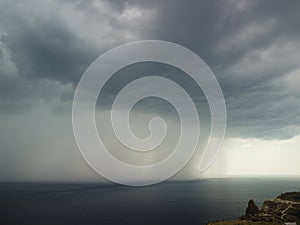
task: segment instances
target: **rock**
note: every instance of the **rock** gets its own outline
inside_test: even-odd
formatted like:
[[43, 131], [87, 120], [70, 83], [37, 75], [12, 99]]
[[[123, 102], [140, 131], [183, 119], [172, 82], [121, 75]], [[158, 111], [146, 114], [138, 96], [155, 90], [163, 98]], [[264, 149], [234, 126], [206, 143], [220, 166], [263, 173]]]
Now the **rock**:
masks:
[[252, 199], [248, 201], [248, 206], [246, 210], [246, 215], [241, 216], [238, 220], [234, 221], [227, 221], [216, 223], [209, 223], [212, 225], [216, 224], [217, 225], [230, 225], [243, 224], [247, 225], [256, 224], [266, 224], [264, 225], [270, 224], [274, 225], [275, 224], [295, 224], [300, 225], [300, 192], [288, 192], [280, 195], [272, 200], [266, 200], [263, 204], [261, 211]]
[[246, 217], [250, 217], [255, 215], [259, 213], [260, 212], [258, 207], [255, 203], [253, 199], [250, 199], [248, 202], [248, 207], [246, 209]]
[[300, 205], [300, 192], [287, 192], [285, 193], [284, 193], [278, 196], [276, 199], [291, 201], [295, 202], [299, 202]]
[[266, 216], [272, 216], [274, 221], [291, 222], [295, 222], [300, 223], [300, 192], [290, 192], [286, 193], [283, 193], [273, 200], [268, 200], [264, 202], [262, 208], [261, 213]]

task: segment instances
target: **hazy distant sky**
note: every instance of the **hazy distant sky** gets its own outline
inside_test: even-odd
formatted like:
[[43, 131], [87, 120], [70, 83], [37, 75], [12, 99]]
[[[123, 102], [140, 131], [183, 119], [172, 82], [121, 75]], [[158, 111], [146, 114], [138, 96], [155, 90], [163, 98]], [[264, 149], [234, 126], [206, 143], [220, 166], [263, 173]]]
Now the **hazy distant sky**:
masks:
[[[100, 55], [106, 51], [121, 44], [137, 40], [154, 39], [174, 42], [189, 48], [200, 56], [214, 72], [221, 86], [226, 100], [228, 115], [228, 128], [221, 154], [211, 168], [203, 174], [198, 173], [197, 168], [202, 146], [206, 142], [200, 143], [199, 151], [184, 170], [174, 178], [183, 179], [210, 177], [266, 175], [289, 175], [300, 176], [300, 84], [300, 2], [296, 0], [287, 1], [267, 0], [188, 1], [176, 0], [162, 1], [156, 0], [128, 1], [68, 0], [64, 1], [36, 0], [0, 0], [0, 180], [100, 180], [86, 164], [77, 149], [73, 135], [71, 120], [71, 109], [74, 91], [81, 76], [87, 67]], [[98, 126], [106, 126], [107, 120], [103, 120], [107, 113], [106, 108], [122, 85], [136, 76], [135, 72], [159, 73], [167, 76], [178, 76], [179, 83], [185, 87], [196, 103], [204, 118], [208, 116], [205, 100], [197, 98], [200, 92], [191, 81], [182, 79], [179, 71], [169, 69], [161, 65], [137, 65], [122, 72], [129, 76], [125, 80], [112, 82], [106, 89], [102, 101], [103, 107], [98, 110]], [[170, 131], [176, 130], [176, 116], [170, 107], [157, 100], [151, 100], [138, 105], [133, 113], [133, 123], [136, 131], [143, 136], [147, 134], [145, 119], [156, 113], [162, 115], [171, 127]], [[130, 162], [131, 157], [119, 150], [120, 145], [113, 138], [109, 139], [109, 128], [107, 134], [99, 134], [107, 137], [107, 145], [111, 146], [116, 155]], [[147, 162], [165, 156], [169, 151], [162, 146], [162, 153], [144, 160]], [[172, 146], [171, 142], [177, 138], [175, 131], [170, 134], [167, 146]], [[210, 125], [204, 123], [204, 131]]]

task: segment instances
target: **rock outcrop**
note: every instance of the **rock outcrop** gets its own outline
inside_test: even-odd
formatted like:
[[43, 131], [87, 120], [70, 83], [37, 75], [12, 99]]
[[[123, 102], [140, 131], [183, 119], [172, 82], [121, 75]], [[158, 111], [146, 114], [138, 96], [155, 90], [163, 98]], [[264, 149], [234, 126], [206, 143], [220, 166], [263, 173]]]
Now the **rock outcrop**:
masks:
[[258, 214], [258, 218], [267, 218], [272, 221], [293, 222], [297, 222], [297, 224], [300, 224], [300, 192], [289, 192], [280, 195], [276, 198], [273, 200], [268, 200], [264, 202], [260, 214]]
[[253, 200], [249, 200], [247, 209], [246, 210], [246, 215], [241, 216], [237, 221], [228, 221], [213, 223], [208, 223], [211, 225], [219, 225], [248, 224], [282, 224], [295, 223], [298, 225], [300, 225], [300, 192], [288, 192], [280, 195], [272, 200], [266, 200], [263, 204], [260, 211]]
[[260, 212], [259, 208], [258, 207], [255, 203], [253, 199], [250, 199], [248, 202], [248, 207], [246, 209], [246, 217], [249, 217], [254, 216]]

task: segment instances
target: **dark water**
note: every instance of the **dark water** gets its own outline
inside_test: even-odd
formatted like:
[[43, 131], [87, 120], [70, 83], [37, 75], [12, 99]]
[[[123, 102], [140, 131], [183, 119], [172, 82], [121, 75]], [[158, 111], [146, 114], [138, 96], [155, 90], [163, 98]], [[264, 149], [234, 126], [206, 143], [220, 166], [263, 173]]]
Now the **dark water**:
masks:
[[53, 184], [21, 183], [0, 183], [0, 225], [41, 225], [45, 224], [60, 225], [120, 224], [137, 225], [182, 224], [182, 225], [205, 224], [210, 221], [221, 219], [233, 219], [243, 214], [249, 198], [253, 198], [259, 206], [267, 199], [273, 198], [283, 192], [295, 190], [300, 190], [300, 180], [282, 179], [211, 179], [191, 182], [170, 182], [148, 187], [133, 188], [116, 185], [86, 184]]

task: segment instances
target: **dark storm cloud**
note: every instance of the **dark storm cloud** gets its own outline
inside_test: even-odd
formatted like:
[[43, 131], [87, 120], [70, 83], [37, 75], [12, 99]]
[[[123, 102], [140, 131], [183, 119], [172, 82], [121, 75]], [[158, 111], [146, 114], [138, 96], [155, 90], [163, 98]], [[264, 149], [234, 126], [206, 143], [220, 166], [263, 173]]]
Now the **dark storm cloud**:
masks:
[[[156, 39], [176, 42], [196, 52], [214, 71], [225, 94], [228, 110], [228, 134], [232, 136], [267, 138], [288, 138], [299, 134], [300, 119], [299, 92], [297, 85], [300, 81], [299, 61], [300, 57], [300, 29], [298, 28], [300, 4], [297, 0], [288, 2], [278, 1], [184, 1], [176, 0], [174, 1], [107, 1], [103, 2], [87, 1], [44, 1], [44, 3], [15, 1], [2, 1], [0, 9], [0, 22], [3, 35], [1, 36], [2, 52], [6, 51], [7, 56], [0, 58], [8, 65], [6, 71], [0, 69], [1, 89], [1, 103], [8, 111], [26, 107], [27, 103], [34, 102], [38, 99], [55, 98], [71, 100], [74, 87], [86, 67], [99, 55], [110, 48], [129, 41], [144, 39]], [[191, 84], [189, 91], [195, 99], [199, 92]], [[114, 91], [107, 90], [105, 94], [109, 97]], [[68, 85], [68, 91], [62, 91]], [[11, 108], [5, 103], [10, 102]], [[6, 75], [10, 73], [17, 76]]]
[[[0, 70], [1, 98], [1, 103], [0, 112], [20, 112], [26, 109], [30, 109], [34, 103], [54, 98], [58, 98], [62, 100], [72, 100], [75, 85], [89, 64], [100, 54], [114, 46], [128, 39], [124, 34], [127, 28], [122, 28], [115, 15], [111, 14], [109, 4], [101, 5], [96, 9], [92, 1], [77, 2], [69, 1], [44, 1], [42, 2], [33, 0], [31, 1], [1, 1], [0, 14], [0, 58], [1, 66]], [[71, 91], [70, 85], [74, 85]]]
[[[291, 72], [299, 70], [300, 50], [299, 40], [300, 32], [298, 27], [300, 3], [295, 0], [285, 4], [281, 1], [164, 1], [157, 4], [157, 12], [154, 25], [145, 32], [147, 38], [159, 39], [176, 42], [185, 46], [194, 51], [206, 61], [218, 77], [226, 98], [228, 109], [229, 125], [228, 133], [233, 136], [244, 137], [273, 138], [289, 138], [299, 133], [300, 120], [299, 115], [299, 95], [291, 92], [291, 83], [287, 83], [285, 79]], [[293, 75], [295, 82], [299, 82], [299, 71]]]

